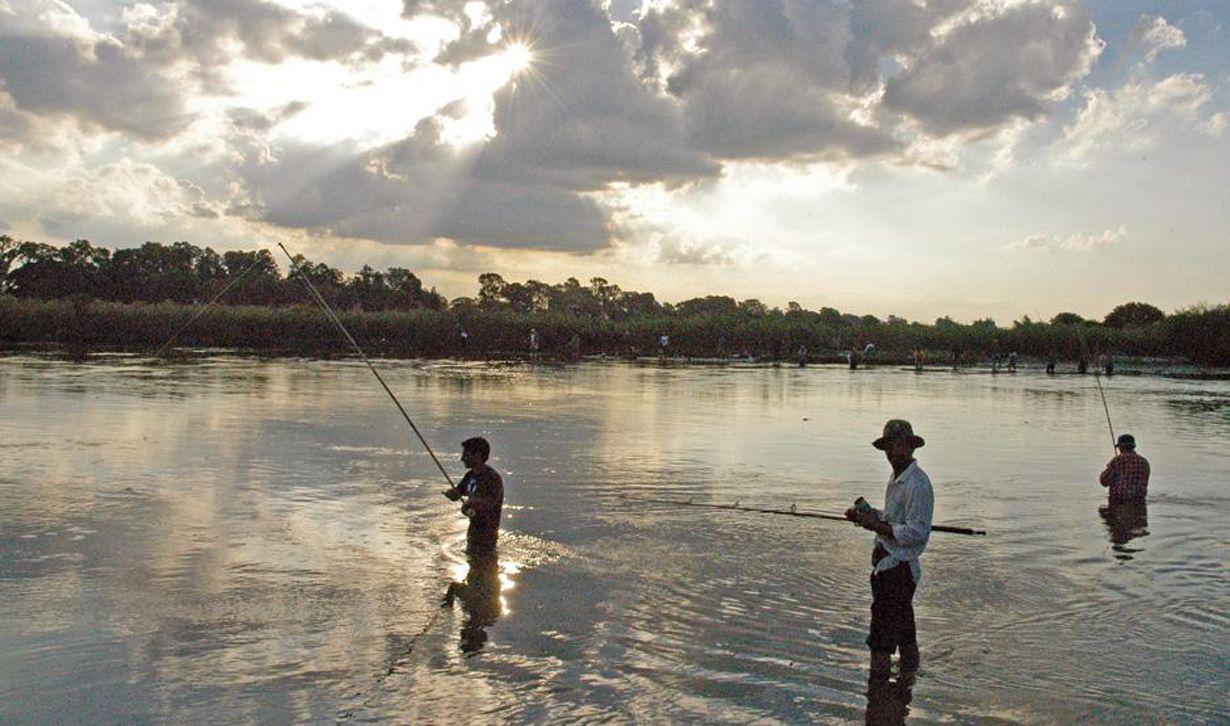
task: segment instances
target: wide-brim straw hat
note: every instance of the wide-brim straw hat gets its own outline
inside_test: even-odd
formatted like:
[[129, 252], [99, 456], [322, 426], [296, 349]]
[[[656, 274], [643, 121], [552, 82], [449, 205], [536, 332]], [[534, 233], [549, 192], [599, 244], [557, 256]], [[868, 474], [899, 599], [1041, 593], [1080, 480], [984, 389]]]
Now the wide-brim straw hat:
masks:
[[924, 447], [925, 443], [924, 439], [914, 434], [912, 427], [909, 421], [898, 419], [893, 419], [886, 422], [882, 436], [871, 443], [877, 449], [884, 450], [892, 442], [899, 439], [908, 439], [914, 448]]

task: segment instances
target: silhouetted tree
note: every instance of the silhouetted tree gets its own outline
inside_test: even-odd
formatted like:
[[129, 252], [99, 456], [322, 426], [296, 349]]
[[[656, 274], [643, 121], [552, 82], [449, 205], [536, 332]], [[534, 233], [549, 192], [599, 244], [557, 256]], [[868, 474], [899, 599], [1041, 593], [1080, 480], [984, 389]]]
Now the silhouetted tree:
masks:
[[1130, 326], [1141, 326], [1159, 322], [1165, 318], [1165, 314], [1159, 309], [1149, 304], [1141, 302], [1129, 302], [1116, 307], [1106, 316], [1103, 322], [1106, 326], [1114, 328], [1124, 328]]
[[1061, 312], [1053, 317], [1050, 322], [1053, 325], [1077, 325], [1087, 322], [1083, 317], [1075, 313], [1069, 312]]

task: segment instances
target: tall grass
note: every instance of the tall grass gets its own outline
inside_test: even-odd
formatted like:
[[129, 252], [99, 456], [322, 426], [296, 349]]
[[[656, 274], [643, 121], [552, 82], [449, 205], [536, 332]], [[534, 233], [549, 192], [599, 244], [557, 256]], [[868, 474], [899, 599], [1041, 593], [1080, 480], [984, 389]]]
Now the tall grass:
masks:
[[[546, 353], [565, 355], [575, 334], [585, 353], [625, 354], [635, 350], [644, 355], [656, 353], [658, 335], [669, 334], [671, 355], [709, 357], [739, 354], [792, 358], [801, 346], [813, 357], [833, 356], [873, 341], [883, 356], [906, 358], [915, 350], [923, 350], [932, 362], [981, 361], [993, 353], [1074, 360], [1085, 352], [1140, 356], [1170, 356], [1204, 364], [1230, 365], [1230, 306], [1184, 310], [1154, 325], [1116, 329], [1094, 324], [1064, 325], [1024, 322], [1007, 329], [987, 325], [845, 322], [833, 325], [813, 314], [743, 313], [685, 316], [667, 313], [631, 317], [620, 321], [557, 313], [524, 314], [505, 310], [421, 310], [338, 313], [360, 344], [374, 354], [433, 357], [462, 354], [460, 330], [470, 334], [466, 353], [475, 357], [524, 352], [531, 327], [538, 329]], [[0, 344], [45, 343], [152, 351], [164, 343], [198, 308], [174, 303], [118, 303], [81, 299], [39, 300], [0, 296]], [[276, 353], [347, 354], [347, 345], [324, 314], [318, 308], [303, 306], [214, 306], [177, 338], [178, 346], [234, 348]]]

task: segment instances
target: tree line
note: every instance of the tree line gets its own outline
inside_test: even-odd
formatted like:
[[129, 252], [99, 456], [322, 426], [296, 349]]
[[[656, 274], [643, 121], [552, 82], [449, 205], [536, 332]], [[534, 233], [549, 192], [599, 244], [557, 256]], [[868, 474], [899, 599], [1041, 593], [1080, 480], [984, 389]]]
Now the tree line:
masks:
[[[945, 316], [928, 325], [895, 316], [854, 315], [829, 307], [811, 311], [792, 301], [784, 309], [714, 294], [671, 303], [658, 301], [652, 293], [626, 290], [597, 276], [585, 284], [572, 277], [559, 284], [508, 281], [494, 272], [479, 275], [476, 295], [447, 300], [407, 269], [394, 267], [381, 272], [366, 266], [351, 275], [298, 255], [295, 266], [360, 329], [367, 327], [378, 348], [393, 354], [449, 355], [457, 353], [486, 354], [524, 350], [529, 329], [537, 329], [545, 350], [565, 353], [568, 349], [617, 354], [654, 351], [658, 335], [670, 335], [672, 354], [699, 356], [747, 355], [783, 358], [854, 349], [872, 341], [881, 350], [903, 354], [922, 349], [933, 362], [978, 361], [995, 352], [1071, 359], [1101, 353], [1182, 357], [1201, 363], [1230, 364], [1230, 306], [1200, 306], [1170, 314], [1142, 301], [1115, 306], [1102, 320], [1089, 320], [1067, 311], [1044, 322], [1023, 317], [1004, 328], [988, 317], [965, 325]], [[305, 342], [333, 340], [327, 329], [315, 330], [316, 310], [278, 312], [238, 311], [243, 306], [280, 310], [309, 304], [299, 281], [283, 274], [267, 250], [217, 252], [182, 242], [166, 245], [154, 243], [111, 251], [80, 240], [58, 247], [0, 236], [0, 294], [18, 301], [73, 301], [70, 306], [28, 306], [24, 316], [10, 303], [0, 312], [13, 318], [5, 340], [31, 340], [62, 336], [88, 309], [87, 301], [118, 303], [162, 303], [133, 310], [105, 307], [116, 330], [89, 333], [110, 344], [156, 339], [180, 315], [166, 304], [201, 305], [243, 274], [219, 303], [225, 307], [209, 315], [184, 341], [189, 344], [265, 348], [304, 347]]]
[[[181, 241], [169, 245], [147, 242], [140, 246], [113, 251], [92, 245], [88, 240], [77, 240], [61, 247], [0, 236], [0, 291], [20, 297], [46, 300], [82, 296], [92, 299], [129, 303], [154, 302], [200, 303], [210, 299], [242, 274], [243, 278], [219, 304], [278, 306], [303, 302], [302, 283], [284, 275], [268, 250], [218, 252]], [[323, 263], [315, 263], [298, 254], [294, 262], [331, 303], [343, 308], [369, 310], [444, 309], [448, 302], [433, 289], [425, 289], [421, 280], [409, 269], [393, 267], [381, 272], [368, 266], [349, 276]]]

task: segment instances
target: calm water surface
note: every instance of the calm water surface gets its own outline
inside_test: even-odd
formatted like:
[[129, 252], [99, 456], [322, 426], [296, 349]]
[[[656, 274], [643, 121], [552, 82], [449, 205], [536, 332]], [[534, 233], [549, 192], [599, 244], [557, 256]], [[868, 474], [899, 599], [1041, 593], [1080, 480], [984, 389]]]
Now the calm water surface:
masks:
[[[1105, 383], [1117, 430], [1134, 432], [1154, 471], [1147, 511], [1103, 516], [1097, 476], [1111, 449], [1093, 378], [806, 368], [665, 367], [591, 363], [568, 367], [389, 361], [380, 367], [456, 477], [456, 442], [478, 433], [491, 439], [508, 494], [498, 569], [470, 572], [462, 554], [465, 521], [440, 493], [444, 482], [364, 367], [351, 362], [209, 358], [175, 365], [111, 356], [80, 364], [28, 357], [0, 358], [0, 721], [571, 721], [848, 722], [874, 715], [920, 722], [1225, 721], [1229, 711], [1230, 384], [1119, 376]], [[869, 444], [888, 417], [908, 417], [928, 443], [918, 456], [935, 484], [937, 522], [986, 528], [988, 538], [933, 534], [916, 600], [924, 667], [911, 691], [867, 692], [869, 534], [844, 523], [635, 504], [616, 496], [625, 493], [840, 511], [859, 494], [881, 502], [888, 464]], [[469, 581], [468, 598], [440, 607], [450, 581]]]

